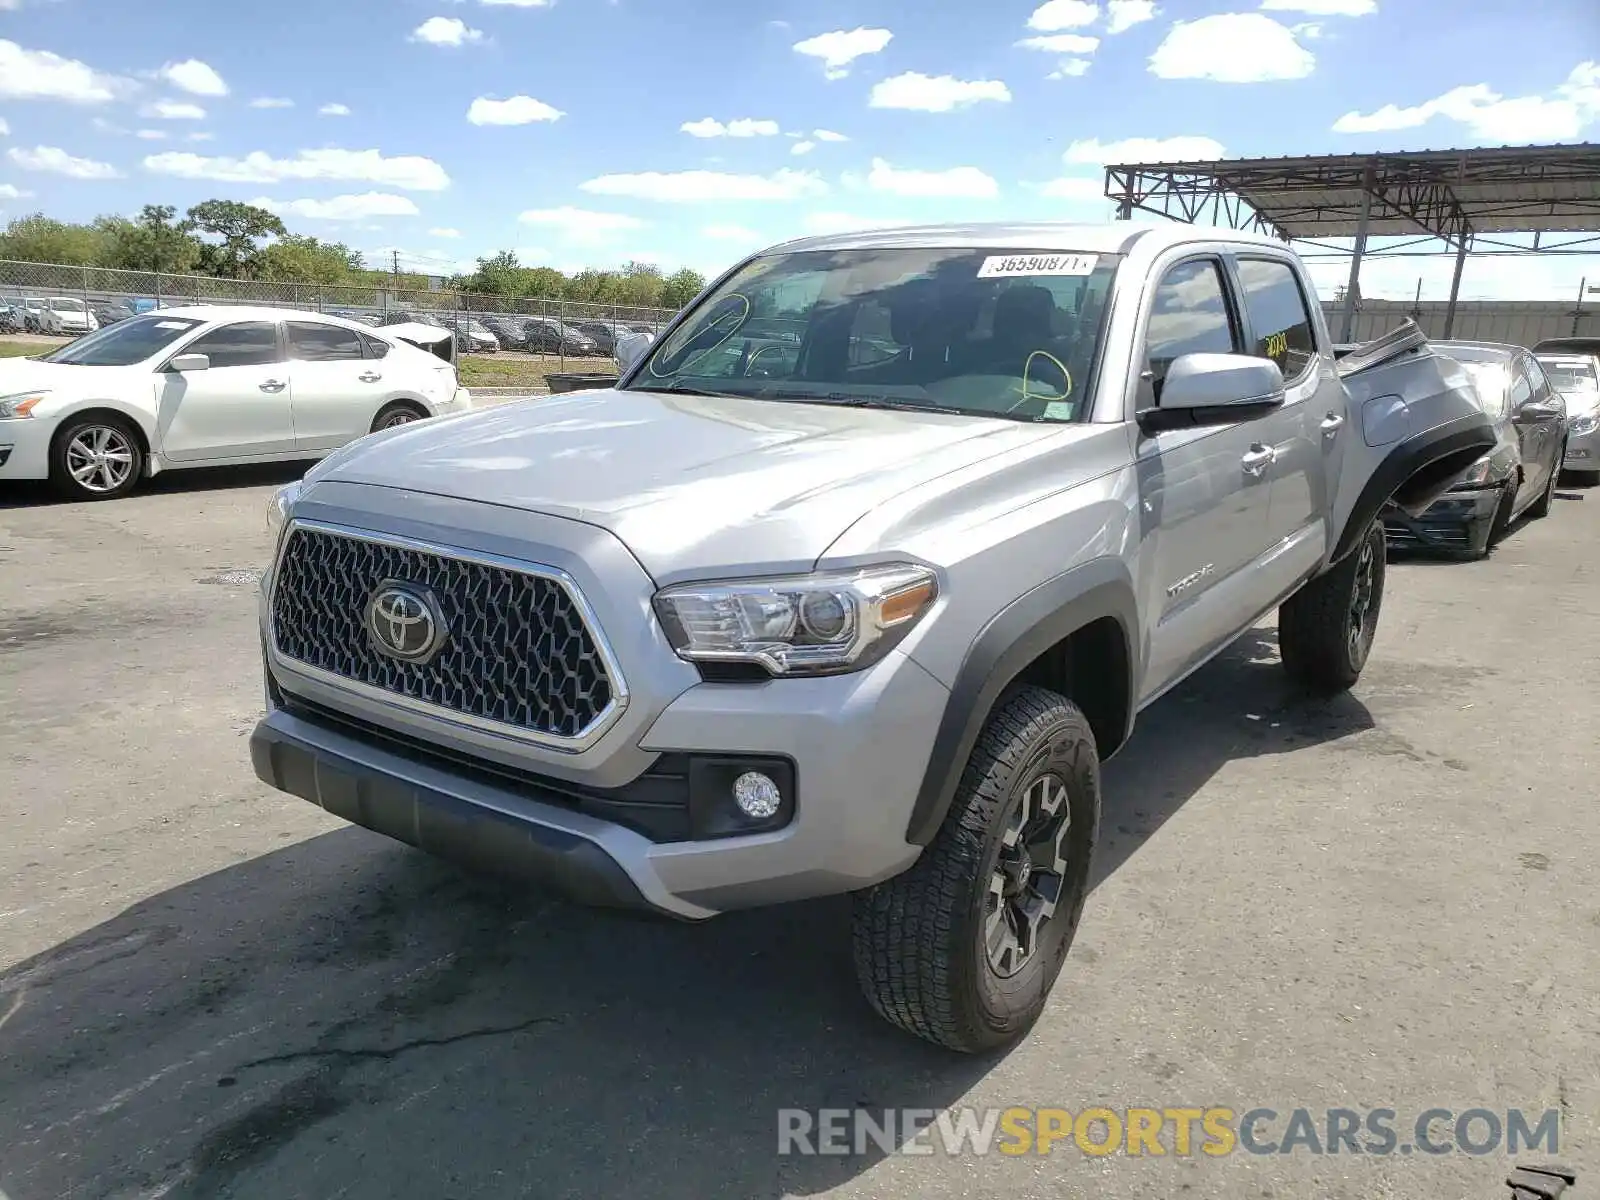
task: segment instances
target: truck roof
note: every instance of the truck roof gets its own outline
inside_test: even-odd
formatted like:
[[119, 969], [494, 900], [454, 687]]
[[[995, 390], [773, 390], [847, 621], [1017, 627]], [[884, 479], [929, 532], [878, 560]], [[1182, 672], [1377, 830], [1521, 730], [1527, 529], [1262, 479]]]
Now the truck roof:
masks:
[[1178, 245], [1190, 242], [1228, 242], [1285, 248], [1285, 242], [1248, 232], [1176, 222], [1142, 223], [1117, 221], [1094, 223], [1036, 222], [994, 222], [915, 225], [859, 230], [790, 240], [771, 247], [770, 251], [796, 252], [820, 250], [954, 247], [1051, 250], [1113, 254], [1126, 254], [1137, 241], [1150, 241], [1162, 245]]

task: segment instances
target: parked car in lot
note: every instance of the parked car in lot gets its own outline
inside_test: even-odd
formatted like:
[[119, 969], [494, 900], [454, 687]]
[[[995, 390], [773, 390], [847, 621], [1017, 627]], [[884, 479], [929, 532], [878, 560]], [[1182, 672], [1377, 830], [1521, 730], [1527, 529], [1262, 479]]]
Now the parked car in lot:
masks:
[[483, 318], [483, 324], [496, 339], [501, 349], [522, 350], [526, 345], [526, 335], [523, 328], [526, 318], [507, 316], [492, 316]]
[[130, 318], [135, 315], [133, 308], [124, 302], [116, 301], [103, 301], [92, 306], [92, 311], [97, 325], [102, 328]]
[[422, 310], [390, 309], [382, 313], [378, 328], [402, 324], [421, 324], [441, 328], [445, 328], [445, 323], [438, 314]]
[[598, 353], [607, 356], [612, 355], [616, 349], [617, 325], [597, 320], [595, 321], [583, 321], [572, 324], [573, 329], [589, 338], [594, 343]]
[[[268, 712], [250, 740], [257, 775], [346, 819], [445, 855], [538, 877], [580, 899], [696, 919], [757, 905], [851, 892], [855, 967], [871, 1006], [902, 1029], [959, 1051], [983, 1051], [1018, 1039], [1041, 1012], [1080, 921], [1100, 815], [1100, 762], [1126, 743], [1137, 714], [1278, 606], [1283, 665], [1307, 688], [1334, 693], [1353, 685], [1369, 656], [1385, 590], [1383, 506], [1422, 510], [1496, 440], [1462, 365], [1432, 350], [1413, 325], [1336, 363], [1310, 275], [1284, 243], [1223, 228], [1108, 226], [955, 226], [806, 238], [746, 259], [649, 346], [637, 340], [619, 383], [362, 440], [277, 494], [275, 545], [260, 604]], [[779, 312], [803, 327], [802, 352], [752, 375], [746, 327]]]
[[1581, 482], [1591, 485], [1600, 484], [1600, 338], [1586, 339], [1569, 338], [1541, 344], [1534, 352], [1551, 383], [1562, 396], [1566, 406], [1568, 423], [1564, 468]]
[[1461, 341], [1432, 342], [1434, 349], [1459, 361], [1470, 372], [1479, 401], [1496, 428], [1496, 445], [1474, 463], [1443, 497], [1419, 516], [1394, 511], [1385, 518], [1390, 547], [1441, 551], [1472, 558], [1485, 557], [1519, 515], [1541, 520], [1551, 511], [1563, 454], [1566, 415], [1563, 402], [1530, 351], [1515, 346]]
[[21, 332], [24, 328], [23, 317], [23, 302], [21, 297], [0, 296], [0, 332], [11, 333]]
[[40, 317], [43, 332], [59, 336], [75, 336], [98, 329], [98, 322], [83, 300], [73, 297], [50, 297]]
[[532, 353], [561, 354], [579, 357], [597, 356], [600, 352], [593, 339], [553, 318], [533, 317], [524, 323], [524, 348]]
[[447, 317], [441, 323], [456, 334], [457, 348], [459, 353], [494, 353], [501, 347], [495, 335], [479, 320], [469, 317]]
[[22, 301], [22, 309], [21, 314], [24, 331], [32, 333], [45, 333], [45, 314], [48, 309], [48, 304], [45, 299], [38, 297], [24, 297]]
[[163, 470], [320, 457], [365, 433], [471, 407], [451, 364], [401, 339], [316, 313], [270, 308], [206, 306], [169, 310], [125, 320], [37, 358], [0, 359], [0, 482], [49, 479], [66, 497], [106, 500], [133, 491], [143, 477]]

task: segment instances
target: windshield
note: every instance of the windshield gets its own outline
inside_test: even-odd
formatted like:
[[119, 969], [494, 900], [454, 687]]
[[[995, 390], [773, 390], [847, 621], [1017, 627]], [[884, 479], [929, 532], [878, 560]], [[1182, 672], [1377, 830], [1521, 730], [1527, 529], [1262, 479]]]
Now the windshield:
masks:
[[71, 365], [100, 366], [128, 366], [148, 359], [200, 324], [198, 320], [172, 317], [146, 316], [126, 320], [79, 339], [42, 358], [46, 362]]
[[66, 298], [55, 298], [50, 301], [50, 306], [53, 311], [80, 312], [84, 311], [82, 301]]
[[703, 300], [680, 326], [658, 343], [627, 385], [630, 389], [700, 391], [776, 400], [924, 409], [1017, 419], [1073, 421], [1087, 412], [1087, 384], [1100, 342], [1102, 315], [1117, 259], [1113, 256], [1044, 251], [961, 248], [894, 248], [797, 252], [764, 256], [748, 263]]
[[1593, 360], [1581, 359], [1567, 359], [1555, 360], [1539, 357], [1538, 361], [1555, 389], [1564, 393], [1600, 390], [1600, 379]]

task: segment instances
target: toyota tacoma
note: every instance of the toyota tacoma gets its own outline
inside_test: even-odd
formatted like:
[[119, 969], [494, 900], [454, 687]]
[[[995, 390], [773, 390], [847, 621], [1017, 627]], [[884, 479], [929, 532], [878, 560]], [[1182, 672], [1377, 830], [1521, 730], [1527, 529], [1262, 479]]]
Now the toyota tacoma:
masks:
[[382, 430], [337, 451], [272, 499], [275, 545], [260, 604], [268, 711], [250, 741], [259, 778], [349, 821], [466, 864], [540, 880], [579, 901], [702, 919], [733, 909], [849, 892], [857, 972], [870, 1005], [904, 1030], [962, 1052], [1013, 1041], [1040, 1015], [1081, 920], [1101, 805], [1101, 764], [1127, 742], [1136, 715], [1276, 608], [1283, 666], [1310, 690], [1348, 689], [1366, 664], [1383, 600], [1385, 506], [1420, 513], [1495, 442], [1463, 369], [1408, 327], [1337, 359], [1308, 274], [1284, 243], [1226, 230], [1120, 224], [928, 226], [792, 241], [745, 259], [715, 282], [649, 345], [635, 345], [616, 385]]

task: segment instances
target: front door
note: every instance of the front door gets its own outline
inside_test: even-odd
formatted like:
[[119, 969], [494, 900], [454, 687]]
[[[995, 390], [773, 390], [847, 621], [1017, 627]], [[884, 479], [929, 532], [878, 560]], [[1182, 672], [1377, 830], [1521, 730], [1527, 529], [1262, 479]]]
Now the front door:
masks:
[[1332, 490], [1338, 478], [1347, 404], [1331, 354], [1320, 353], [1308, 284], [1287, 259], [1274, 255], [1236, 257], [1232, 262], [1247, 336], [1247, 353], [1275, 361], [1285, 378], [1285, 402], [1280, 409], [1257, 422], [1259, 439], [1272, 448], [1267, 542], [1258, 566], [1275, 600], [1292, 589], [1323, 560], [1327, 547]]
[[288, 453], [295, 449], [291, 388], [275, 321], [244, 321], [216, 327], [178, 350], [178, 354], [205, 354], [211, 362], [207, 370], [179, 372], [164, 367], [155, 373], [158, 443], [163, 458], [183, 462]]
[[1520, 502], [1530, 503], [1541, 495], [1549, 485], [1551, 473], [1560, 469], [1564, 406], [1557, 406], [1554, 392], [1542, 369], [1531, 355], [1518, 355], [1513, 367], [1511, 399], [1511, 412], [1524, 466], [1524, 481]]
[[[1238, 632], [1239, 611], [1261, 587], [1244, 573], [1267, 543], [1271, 453], [1262, 421], [1245, 421], [1226, 426], [1166, 431], [1153, 436], [1140, 435], [1136, 455], [1143, 535], [1149, 547], [1147, 577], [1140, 580], [1145, 610], [1154, 620], [1147, 630], [1150, 648], [1144, 701], [1166, 689]], [[1144, 337], [1146, 376], [1141, 382], [1140, 407], [1159, 402], [1159, 388], [1172, 361], [1183, 354], [1201, 352], [1240, 353], [1242, 334], [1220, 259], [1200, 256], [1169, 266], [1153, 294]]]
[[293, 421], [297, 449], [312, 452], [334, 449], [368, 432], [383, 395], [383, 362], [365, 358], [361, 336], [357, 331], [323, 322], [292, 320], [284, 322], [293, 392]]

